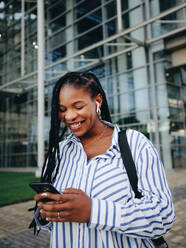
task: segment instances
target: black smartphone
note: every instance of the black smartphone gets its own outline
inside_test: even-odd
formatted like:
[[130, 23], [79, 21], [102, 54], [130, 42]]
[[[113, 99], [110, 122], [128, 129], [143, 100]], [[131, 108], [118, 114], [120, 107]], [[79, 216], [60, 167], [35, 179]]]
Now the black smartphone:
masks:
[[[60, 194], [60, 192], [56, 190], [54, 186], [52, 184], [44, 182], [33, 182], [29, 184], [30, 187], [38, 193], [41, 193], [48, 192], [56, 194]], [[52, 199], [47, 198], [43, 198], [45, 199], [42, 199], [42, 201], [52, 201]]]

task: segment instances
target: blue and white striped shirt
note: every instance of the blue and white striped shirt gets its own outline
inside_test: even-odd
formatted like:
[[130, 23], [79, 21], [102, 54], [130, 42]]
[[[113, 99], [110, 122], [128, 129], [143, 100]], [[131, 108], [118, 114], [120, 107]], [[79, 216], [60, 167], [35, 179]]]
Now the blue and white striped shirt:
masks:
[[118, 136], [119, 128], [115, 125], [110, 148], [103, 154], [97, 156], [88, 161], [82, 145], [79, 139], [72, 134], [67, 137], [67, 139], [60, 143], [60, 148], [61, 160], [59, 172], [54, 185], [60, 192], [63, 189], [71, 187], [83, 190], [90, 197], [92, 202], [91, 211], [91, 217], [89, 223], [69, 223], [53, 222], [51, 236], [51, 247], [54, 248], [84, 248], [118, 248], [123, 247], [127, 248], [144, 247], [154, 247], [150, 239], [157, 238], [169, 231], [175, 218], [171, 194], [167, 184], [163, 166], [155, 148], [149, 140], [142, 134], [134, 130], [127, 130], [127, 137], [134, 161], [136, 166], [138, 178], [138, 188], [143, 196], [141, 199], [136, 199], [131, 187], [121, 156], [118, 144]]

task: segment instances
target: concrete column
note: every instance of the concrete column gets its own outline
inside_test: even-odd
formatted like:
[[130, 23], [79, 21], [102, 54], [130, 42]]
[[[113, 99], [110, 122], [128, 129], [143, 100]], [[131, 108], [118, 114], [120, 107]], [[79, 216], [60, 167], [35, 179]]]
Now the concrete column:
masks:
[[[162, 151], [161, 156], [162, 154], [162, 159], [165, 169], [172, 169], [171, 151], [171, 147], [169, 139], [169, 132], [170, 124], [168, 118], [169, 114], [167, 97], [168, 98], [166, 85], [165, 72], [164, 67], [164, 63], [159, 63], [154, 66], [153, 61], [153, 51], [152, 53], [153, 46], [149, 50], [150, 75], [151, 85], [152, 96], [153, 112], [153, 119], [152, 121], [154, 128], [153, 132], [155, 133], [155, 141], [158, 152]], [[161, 24], [156, 22], [152, 26], [148, 26], [147, 32], [148, 38], [155, 37], [161, 33]], [[160, 11], [159, 4], [157, 1], [151, 1], [151, 10], [152, 16], [158, 15]], [[156, 87], [156, 83], [165, 83], [160, 86]], [[146, 0], [146, 4], [149, 8], [149, 2]], [[150, 18], [148, 10], [147, 12], [147, 17]], [[165, 108], [161, 108], [162, 105]], [[161, 150], [160, 147], [160, 142], [161, 144]], [[152, 35], [151, 33], [152, 30]]]
[[[127, 92], [130, 90], [130, 86], [128, 85], [131, 83], [132, 77], [131, 79], [131, 75], [132, 74], [122, 73], [127, 70], [127, 61], [128, 57], [127, 53], [125, 53], [117, 57], [117, 66], [119, 75], [118, 77], [119, 85], [119, 89], [120, 93], [123, 92]], [[120, 112], [121, 114], [125, 114], [125, 118], [126, 117], [130, 115], [130, 98], [129, 93], [125, 93], [127, 94], [123, 94], [119, 95], [119, 105]], [[119, 33], [120, 32], [125, 28], [125, 22], [123, 25], [122, 18], [122, 13], [121, 4], [121, 0], [117, 0], [117, 18], [118, 23], [117, 27]], [[129, 47], [130, 46], [124, 46], [124, 43], [126, 43], [126, 39], [123, 37], [121, 37], [117, 39], [117, 42], [123, 44], [122, 46], [118, 45], [117, 47], [117, 51], [121, 51]]]
[[122, 31], [123, 28], [122, 25], [123, 27], [122, 22], [122, 11], [121, 4], [121, 0], [117, 0], [116, 5], [117, 3], [117, 24], [118, 32]]
[[24, 20], [25, 8], [25, 0], [22, 0], [21, 3], [21, 10], [22, 14], [21, 21], [21, 76], [24, 76], [25, 72], [25, 24]]
[[[140, 112], [149, 107], [149, 102], [148, 91], [149, 90], [144, 88], [148, 86], [147, 69], [145, 66], [144, 68], [138, 69], [133, 71], [133, 77], [135, 93], [135, 99], [136, 117], [138, 121], [143, 123], [148, 121], [149, 119], [149, 113], [147, 112]], [[132, 51], [132, 62], [133, 68], [139, 67], [145, 65], [146, 63], [146, 58], [145, 49], [144, 47], [140, 47]], [[129, 18], [130, 26], [133, 26], [138, 24], [142, 22], [143, 20], [143, 11], [142, 6], [132, 10], [129, 14]], [[143, 28], [136, 30], [131, 33], [132, 38], [135, 38], [139, 40], [143, 41], [145, 37], [144, 28]], [[131, 8], [142, 2], [139, 0], [132, 0], [134, 1], [129, 1], [129, 8]]]
[[37, 133], [38, 139], [38, 168], [36, 172], [36, 176], [39, 177], [41, 174], [42, 167], [44, 162], [44, 58], [44, 53], [45, 49], [44, 38], [44, 1], [42, 0], [37, 0], [37, 15], [38, 21], [37, 19], [38, 46], [38, 97], [38, 135]]
[[162, 158], [164, 165], [165, 169], [170, 170], [172, 167], [171, 151], [171, 147], [169, 137], [170, 122], [169, 121], [169, 113], [168, 98], [166, 82], [164, 66], [164, 65], [163, 61], [162, 63], [158, 63], [156, 66], [156, 71], [153, 73], [156, 73], [156, 83], [165, 83], [157, 87], [156, 91], [157, 91], [158, 100], [157, 102], [157, 106], [159, 110], [158, 112], [159, 116], [159, 120], [158, 131], [161, 137], [161, 140], [160, 140], [162, 148], [161, 147], [162, 153]]
[[[129, 81], [131, 80], [130, 75], [131, 74], [123, 73], [122, 72], [127, 70], [127, 54], [124, 54], [117, 57], [118, 68], [118, 72], [121, 73], [118, 77], [119, 81], [119, 91], [122, 92], [128, 92], [130, 87], [129, 86]], [[125, 113], [125, 118], [127, 113], [129, 115], [130, 109], [130, 103], [129, 94], [127, 93], [128, 94], [123, 94], [119, 95], [120, 111], [121, 114]], [[120, 42], [125, 42], [125, 40], [121, 38], [117, 40], [120, 44]], [[118, 47], [118, 51], [122, 49], [126, 49], [123, 47]]]
[[166, 118], [162, 120], [161, 119], [159, 126], [159, 131], [161, 135], [162, 153], [162, 158], [164, 166], [166, 170], [171, 170], [172, 168], [171, 150], [170, 140], [169, 135], [170, 121]]
[[[66, 0], [66, 6], [67, 10], [70, 9], [72, 9], [68, 12], [66, 14], [66, 25], [72, 25], [72, 26], [68, 27], [65, 32], [65, 36], [66, 42], [70, 41], [66, 46], [66, 53], [68, 57], [74, 53], [74, 42], [73, 37], [74, 33], [73, 22], [73, 9], [70, 8], [72, 8], [73, 4], [73, 1], [71, 0]], [[67, 61], [67, 69], [68, 71], [72, 71], [74, 68], [74, 63], [71, 58], [70, 61]]]
[[[160, 10], [159, 1], [155, 0], [153, 0], [152, 2], [151, 0], [150, 8], [152, 17], [156, 16], [156, 15], [160, 14]], [[161, 24], [157, 22], [154, 22], [151, 26], [152, 33], [152, 37], [155, 37], [161, 34]]]

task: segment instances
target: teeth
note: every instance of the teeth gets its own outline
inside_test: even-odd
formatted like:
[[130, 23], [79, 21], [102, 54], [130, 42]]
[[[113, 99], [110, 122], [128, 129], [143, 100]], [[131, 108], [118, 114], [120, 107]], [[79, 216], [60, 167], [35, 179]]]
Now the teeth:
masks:
[[70, 125], [71, 128], [76, 128], [80, 127], [80, 121], [79, 123], [75, 123]]

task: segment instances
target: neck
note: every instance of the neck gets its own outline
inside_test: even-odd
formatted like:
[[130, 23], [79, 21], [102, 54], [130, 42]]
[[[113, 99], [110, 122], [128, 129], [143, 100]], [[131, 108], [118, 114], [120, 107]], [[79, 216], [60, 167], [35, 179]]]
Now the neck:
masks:
[[89, 138], [81, 140], [82, 144], [83, 144], [84, 148], [85, 149], [90, 146], [91, 146], [102, 139], [106, 136], [106, 132], [109, 127], [106, 125], [104, 125], [103, 128], [99, 129], [99, 133], [97, 133], [97, 134], [93, 136], [89, 136]]
[[92, 141], [99, 139], [99, 137], [102, 137], [105, 133], [106, 129], [110, 128], [109, 127], [101, 121], [99, 119], [99, 122], [91, 129], [89, 131], [85, 136], [81, 137], [80, 138], [83, 145], [87, 144], [91, 142], [92, 144]]

